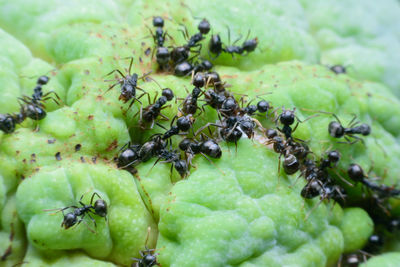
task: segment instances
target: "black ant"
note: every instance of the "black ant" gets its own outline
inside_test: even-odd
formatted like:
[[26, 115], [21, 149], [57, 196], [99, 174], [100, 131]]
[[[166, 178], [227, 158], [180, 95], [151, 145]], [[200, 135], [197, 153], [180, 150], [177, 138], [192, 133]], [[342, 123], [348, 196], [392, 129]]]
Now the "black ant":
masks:
[[[106, 218], [107, 214], [107, 203], [102, 199], [98, 193], [94, 192], [91, 197], [90, 205], [83, 204], [82, 200], [85, 194], [80, 197], [79, 203], [82, 207], [74, 206], [69, 206], [64, 208], [58, 209], [54, 209], [60, 211], [61, 211], [64, 217], [61, 226], [66, 229], [70, 228], [75, 225], [79, 225], [83, 220], [86, 215], [91, 219], [95, 227], [97, 227], [95, 219], [90, 215], [90, 213]], [[71, 212], [64, 214], [64, 210], [68, 209], [71, 208], [75, 209]], [[99, 199], [94, 202], [93, 205], [94, 196], [97, 196]], [[93, 233], [94, 231], [88, 227]], [[44, 210], [47, 211], [54, 211], [52, 210]]]
[[176, 171], [180, 174], [181, 177], [186, 177], [187, 173], [188, 173], [188, 169], [186, 161], [182, 160], [176, 150], [175, 151], [171, 151], [166, 149], [162, 149], [158, 154], [158, 158], [154, 164], [153, 167], [161, 160], [165, 160], [160, 163], [172, 163], [171, 168], [171, 175], [172, 173], [172, 168], [174, 167]]
[[[141, 88], [137, 86], [137, 82], [141, 79], [141, 80], [145, 81], [145, 78], [152, 72], [149, 72], [145, 74], [140, 77], [135, 73], [131, 74], [131, 70], [133, 62], [133, 58], [131, 56], [131, 60], [129, 66], [127, 75], [124, 75], [120, 70], [116, 69], [112, 71], [108, 74], [105, 76], [108, 76], [115, 72], [116, 72], [122, 77], [118, 78], [117, 77], [117, 82], [110, 86], [106, 92], [104, 93], [106, 93], [112, 89], [117, 85], [119, 84], [121, 88], [121, 93], [119, 97], [119, 100], [121, 100], [125, 103], [131, 100], [133, 101], [129, 104], [129, 108], [132, 106], [135, 100], [141, 103], [139, 99], [143, 96], [148, 93], [146, 92]], [[143, 92], [140, 96], [136, 97], [136, 90], [139, 90]]]
[[[180, 131], [185, 132], [187, 132], [192, 126], [194, 122], [194, 117], [190, 114], [188, 114], [188, 115], [177, 118], [177, 116], [174, 117], [171, 122], [170, 129], [168, 129], [162, 136], [162, 140], [166, 140], [170, 138], [175, 135], [178, 135]], [[164, 126], [158, 124], [160, 127], [166, 130]], [[176, 118], [176, 125], [173, 125], [173, 124]], [[182, 134], [186, 134], [188, 133], [184, 133]]]
[[160, 265], [157, 261], [156, 255], [154, 253], [155, 249], [148, 249], [147, 246], [147, 242], [149, 237], [150, 231], [150, 226], [148, 229], [148, 232], [145, 243], [145, 250], [139, 251], [139, 253], [142, 258], [133, 258], [131, 259], [137, 261], [130, 266], [133, 267], [151, 267], [157, 265], [159, 266]]
[[204, 39], [204, 35], [208, 34], [208, 31], [209, 33], [211, 27], [208, 21], [209, 20], [204, 19], [199, 23], [198, 28], [199, 32], [190, 37], [187, 31], [186, 27], [185, 26], [185, 31], [181, 31], [186, 39], [189, 39], [187, 44], [183, 47], [185, 47], [188, 49], [199, 46], [200, 50], [201, 48], [201, 44], [197, 44]]
[[334, 65], [328, 68], [330, 69], [330, 70], [336, 74], [346, 74], [347, 72], [347, 70], [345, 66], [339, 65]]
[[347, 172], [349, 177], [355, 182], [360, 182], [368, 188], [373, 191], [377, 193], [378, 193], [378, 197], [382, 198], [395, 197], [400, 195], [400, 191], [399, 189], [395, 189], [394, 186], [388, 186], [383, 184], [379, 185], [369, 180], [367, 174], [366, 176], [361, 166], [357, 164], [351, 164], [348, 168]]
[[[134, 115], [136, 116], [139, 112], [140, 114], [140, 121], [142, 121], [142, 117], [146, 122], [150, 122], [152, 123], [150, 128], [153, 128], [154, 124], [154, 122], [159, 115], [163, 117], [164, 119], [169, 120], [166, 116], [161, 113], [161, 110], [166, 108], [170, 106], [165, 106], [166, 103], [174, 98], [174, 94], [172, 90], [168, 88], [164, 88], [162, 91], [162, 96], [156, 100], [157, 94], [156, 94], [152, 104], [150, 104], [147, 107], [143, 108], [141, 107], [139, 111]], [[149, 103], [150, 103], [150, 98], [148, 94], [149, 99]]]
[[[356, 120], [356, 116], [353, 117], [348, 126], [349, 127], [343, 127], [342, 124], [339, 119], [335, 114], [331, 114], [335, 117], [336, 121], [331, 121], [328, 127], [328, 131], [331, 136], [335, 138], [339, 138], [344, 137], [348, 144], [353, 144], [359, 141], [363, 142], [364, 141], [360, 138], [353, 135], [358, 134], [360, 134], [364, 136], [368, 136], [370, 134], [371, 130], [370, 126], [369, 125], [364, 123], [362, 124], [361, 125], [359, 121], [354, 121]], [[352, 142], [351, 142], [349, 138], [352, 138], [357, 139]]]
[[[148, 28], [152, 36], [157, 49], [156, 50], [156, 59], [161, 69], [164, 69], [168, 63], [170, 59], [170, 53], [168, 49], [169, 48], [164, 47], [165, 38], [167, 34], [168, 33], [163, 31], [164, 23], [164, 21], [162, 17], [156, 16], [157, 17], [153, 17], [153, 26], [156, 27], [155, 33], [154, 35], [150, 28]], [[154, 49], [153, 52], [152, 59], [154, 54], [154, 53]]]
[[[50, 99], [54, 101], [55, 103], [59, 105], [58, 101], [52, 97], [48, 96], [53, 93], [59, 101], [60, 99], [55, 91], [50, 91], [43, 95], [42, 86], [47, 84], [50, 79], [46, 76], [40, 76], [37, 81], [37, 85], [34, 90], [32, 97], [24, 96], [18, 99], [25, 104], [21, 104], [21, 114], [34, 120], [43, 120], [46, 116], [46, 112], [44, 108], [43, 102]], [[21, 115], [18, 119], [22, 119]]]

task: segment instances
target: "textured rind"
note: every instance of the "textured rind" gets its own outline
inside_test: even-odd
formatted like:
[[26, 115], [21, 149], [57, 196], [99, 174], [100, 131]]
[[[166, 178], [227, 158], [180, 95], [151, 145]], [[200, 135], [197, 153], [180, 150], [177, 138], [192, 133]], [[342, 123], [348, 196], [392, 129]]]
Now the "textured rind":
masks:
[[[106, 75], [115, 68], [126, 69], [130, 60], [122, 58], [134, 55], [133, 70], [140, 75], [156, 67], [143, 52], [154, 45], [144, 24], [151, 26], [151, 16], [158, 14], [170, 15], [173, 20], [166, 20], [166, 27], [177, 43], [183, 42], [178, 23], [184, 19], [190, 33], [194, 32], [197, 21], [192, 15], [208, 17], [214, 29], [227, 41], [227, 25], [231, 28], [232, 40], [247, 33], [247, 25], [252, 25], [250, 36], [258, 36], [260, 49], [247, 56], [233, 58], [229, 55], [219, 56], [217, 70], [231, 86], [230, 90], [253, 97], [266, 92], [273, 94], [263, 96], [276, 106], [297, 107], [296, 113], [302, 120], [320, 110], [335, 112], [345, 124], [356, 114], [361, 121], [371, 124], [373, 131], [363, 144], [351, 146], [336, 143], [325, 130], [332, 117], [323, 114], [300, 125], [295, 135], [310, 142], [313, 151], [319, 156], [329, 147], [341, 149], [343, 157], [339, 168], [345, 169], [350, 162], [357, 162], [367, 170], [370, 165], [374, 166], [372, 175], [385, 176], [385, 184], [398, 183], [399, 157], [400, 104], [390, 91], [399, 94], [398, 68], [400, 60], [396, 60], [399, 43], [398, 28], [399, 4], [395, 1], [386, 0], [375, 10], [374, 1], [355, 1], [350, 4], [342, 4], [335, 1], [265, 1], [260, 3], [216, 1], [205, 3], [198, 1], [168, 1], [162, 6], [152, 1], [108, 1], [100, 5], [95, 1], [1, 1], [0, 11], [0, 74], [1, 87], [0, 112], [17, 112], [19, 108], [16, 97], [30, 94], [38, 75], [47, 74], [52, 78], [43, 90], [54, 90], [61, 98], [61, 106], [47, 101], [48, 117], [39, 123], [39, 132], [33, 132], [36, 124], [26, 120], [13, 135], [0, 134], [0, 207], [2, 224], [0, 228], [0, 255], [5, 251], [13, 224], [15, 228], [12, 254], [7, 258], [6, 265], [11, 266], [23, 260], [32, 265], [113, 265], [103, 259], [126, 265], [144, 248], [148, 225], [153, 230], [148, 245], [153, 248], [158, 224], [160, 231], [157, 253], [163, 266], [211, 265], [272, 266], [282, 265], [321, 266], [334, 264], [342, 252], [360, 249], [372, 231], [371, 219], [360, 209], [343, 209], [323, 203], [304, 221], [306, 215], [319, 200], [305, 201], [299, 195], [303, 181], [291, 188], [296, 176], [277, 178], [278, 157], [268, 149], [245, 140], [240, 141], [237, 154], [234, 146], [223, 146], [223, 157], [213, 165], [201, 158], [196, 158], [197, 169], [192, 168], [188, 180], [172, 184], [180, 179], [175, 170], [170, 176], [168, 164], [158, 164], [152, 170], [153, 161], [140, 165], [136, 177], [115, 169], [111, 159], [128, 140], [142, 141], [156, 131], [142, 133], [137, 126], [138, 117], [133, 117], [140, 107], [136, 104], [126, 113], [128, 105], [118, 101], [118, 87], [104, 94], [115, 75]], [[88, 202], [93, 191], [98, 191], [111, 206], [108, 223], [96, 217], [98, 235], [93, 235], [83, 223], [75, 228], [64, 230], [60, 227], [63, 215], [42, 211], [75, 204], [88, 189], [84, 203]], [[190, 90], [189, 79], [152, 73], [160, 85], [172, 88], [178, 97], [186, 97], [185, 85]], [[335, 75], [318, 62], [329, 65], [339, 63], [349, 65], [349, 75]], [[216, 119], [215, 112], [208, 108], [197, 121], [197, 125]], [[140, 82], [140, 86], [153, 94], [160, 89], [154, 82]], [[361, 187], [347, 188], [350, 201], [361, 197]], [[136, 206], [125, 205], [118, 210], [118, 203], [131, 200], [134, 195]], [[27, 241], [19, 217], [25, 223], [29, 244], [27, 253], [23, 259]], [[131, 218], [139, 215], [139, 221], [117, 222], [115, 218]], [[171, 118], [178, 104], [172, 103], [172, 108], [163, 112]], [[364, 22], [357, 19], [353, 12], [369, 17]], [[393, 201], [395, 213], [400, 214], [399, 201]], [[271, 121], [259, 118], [266, 126], [275, 126]], [[75, 151], [76, 144], [82, 144], [81, 151]], [[51, 260], [44, 249], [55, 255]], [[55, 156], [57, 152], [62, 156], [60, 163]], [[121, 181], [130, 186], [118, 187]], [[81, 247], [80, 253], [69, 251]], [[33, 242], [38, 236], [41, 242]]]
[[380, 267], [378, 266], [393, 267], [398, 266], [398, 265], [400, 261], [400, 253], [396, 252], [393, 252], [389, 253], [385, 253], [381, 255], [374, 257], [370, 259], [365, 263], [361, 264], [360, 267]]

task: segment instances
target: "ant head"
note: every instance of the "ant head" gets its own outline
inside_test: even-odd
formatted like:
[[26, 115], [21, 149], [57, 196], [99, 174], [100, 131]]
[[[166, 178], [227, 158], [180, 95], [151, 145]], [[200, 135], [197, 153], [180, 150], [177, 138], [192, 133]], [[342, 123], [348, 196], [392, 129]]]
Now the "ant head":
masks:
[[288, 126], [293, 124], [295, 120], [295, 116], [294, 111], [290, 110], [283, 110], [280, 116], [280, 122], [284, 125]]
[[195, 74], [193, 78], [193, 82], [192, 82], [194, 86], [200, 88], [204, 86], [205, 84], [205, 77], [203, 73], [199, 72]]
[[267, 129], [266, 135], [268, 139], [271, 139], [277, 136], [278, 134], [278, 132], [274, 129]]
[[347, 171], [348, 175], [353, 181], [358, 182], [362, 180], [365, 177], [364, 172], [360, 165], [356, 164], [351, 164], [348, 169]]
[[164, 88], [162, 91], [162, 96], [165, 96], [167, 100], [167, 101], [171, 101], [174, 97], [174, 95], [173, 91], [169, 88]]
[[245, 41], [242, 46], [243, 50], [247, 52], [253, 52], [256, 48], [258, 44], [258, 41], [257, 36], [256, 38], [249, 40]]
[[301, 192], [301, 196], [304, 198], [311, 199], [318, 196], [319, 195], [322, 188], [318, 180], [312, 179], [314, 180], [310, 180], [302, 190]]
[[345, 130], [343, 126], [338, 122], [337, 121], [333, 121], [329, 123], [328, 129], [329, 133], [332, 137], [339, 138], [343, 136], [345, 132]]
[[156, 27], [163, 27], [164, 25], [164, 20], [163, 18], [159, 16], [155, 16], [154, 18], [153, 16], [153, 26]]
[[98, 199], [94, 204], [94, 209], [96, 214], [102, 217], [106, 217], [107, 213], [107, 203], [102, 199]]
[[341, 156], [340, 152], [336, 150], [332, 150], [334, 151], [330, 151], [327, 153], [328, 159], [330, 162], [335, 164], [340, 160]]
[[268, 111], [271, 108], [269, 102], [264, 100], [262, 100], [257, 103], [257, 109], [260, 113], [264, 113]]
[[12, 116], [11, 116], [7, 114], [0, 114], [0, 130], [4, 132], [5, 133], [10, 133], [14, 132], [15, 128], [15, 122]]
[[192, 141], [190, 139], [186, 138], [182, 140], [179, 144], [179, 148], [183, 151], [187, 151], [191, 145]]
[[50, 78], [47, 76], [40, 76], [37, 81], [37, 84], [42, 85], [43, 85], [47, 84]]
[[228, 98], [223, 102], [222, 109], [228, 111], [232, 111], [236, 109], [237, 108], [237, 104], [235, 99], [231, 97]]
[[285, 173], [289, 175], [293, 174], [298, 171], [300, 166], [300, 162], [298, 160], [294, 155], [290, 154], [289, 154], [287, 155], [286, 155], [283, 162], [283, 166]]
[[208, 71], [212, 69], [213, 68], [213, 64], [208, 60], [203, 60], [201, 63], [202, 67], [203, 65], [204, 70]]
[[167, 64], [170, 58], [170, 53], [168, 49], [169, 48], [163, 47], [158, 47], [157, 50], [156, 55], [157, 63], [161, 65]]
[[365, 136], [369, 135], [371, 131], [371, 130], [370, 126], [367, 124], [364, 123], [359, 126], [361, 130], [361, 134]]
[[62, 224], [62, 226], [66, 229], [70, 228], [71, 227], [77, 223], [77, 216], [72, 212], [65, 214]]
[[209, 33], [211, 27], [210, 24], [207, 19], [204, 18], [199, 24], [198, 26], [198, 30], [199, 30], [201, 34], [208, 34], [208, 31]]
[[220, 77], [218, 73], [213, 71], [214, 72], [208, 72], [206, 73], [206, 77], [205, 77], [207, 81], [208, 81], [210, 85], [215, 85], [221, 82], [221, 81]]
[[192, 123], [190, 119], [186, 116], [183, 116], [177, 119], [177, 126], [179, 130], [184, 131], [188, 131], [190, 128]]
[[174, 166], [175, 168], [182, 177], [183, 177], [187, 174], [188, 168], [187, 164], [185, 160], [178, 160], [174, 162]]
[[156, 256], [152, 254], [148, 253], [150, 254], [146, 254], [141, 261], [143, 267], [144, 266], [154, 266], [157, 261]]
[[222, 154], [222, 152], [220, 146], [214, 140], [210, 139], [202, 143], [202, 147], [201, 148], [202, 152], [211, 157], [216, 158], [220, 158]]

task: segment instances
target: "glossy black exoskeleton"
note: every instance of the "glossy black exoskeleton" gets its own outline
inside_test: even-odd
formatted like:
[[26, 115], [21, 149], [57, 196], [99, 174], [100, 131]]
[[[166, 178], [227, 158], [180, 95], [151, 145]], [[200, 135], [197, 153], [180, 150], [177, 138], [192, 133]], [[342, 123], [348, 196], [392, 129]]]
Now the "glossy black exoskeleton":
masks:
[[[90, 204], [88, 205], [84, 204], [82, 201], [84, 195], [81, 196], [79, 203], [82, 207], [74, 206], [70, 206], [60, 209], [56, 209], [58, 212], [61, 211], [64, 217], [61, 226], [67, 229], [72, 227], [72, 226], [80, 224], [83, 220], [86, 215], [91, 219], [95, 227], [97, 227], [96, 221], [91, 215], [91, 214], [100, 216], [106, 218], [108, 209], [107, 204], [99, 195], [97, 192], [92, 194]], [[64, 214], [64, 210], [71, 209], [69, 208], [73, 208], [73, 211], [68, 213]], [[94, 196], [96, 196], [99, 198], [93, 204]], [[90, 227], [89, 230], [94, 231]], [[53, 211], [51, 210], [45, 210], [48, 211]]]

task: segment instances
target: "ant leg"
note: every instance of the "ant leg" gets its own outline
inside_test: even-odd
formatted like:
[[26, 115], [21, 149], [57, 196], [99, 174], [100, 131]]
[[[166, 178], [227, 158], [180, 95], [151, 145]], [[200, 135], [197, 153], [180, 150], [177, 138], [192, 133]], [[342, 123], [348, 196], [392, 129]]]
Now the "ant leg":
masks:
[[104, 76], [105, 77], [106, 77], [110, 75], [115, 72], [117, 72], [125, 79], [126, 79], [125, 75], [118, 69], [116, 69], [112, 71]]
[[237, 43], [243, 36], [240, 34], [238, 38], [233, 42], [233, 44], [234, 46], [236, 42]]
[[354, 187], [354, 185], [348, 181], [343, 177], [341, 176], [337, 170], [333, 169], [333, 170], [335, 173], [340, 179], [342, 181], [351, 187]]
[[117, 85], [121, 83], [119, 82], [115, 83], [113, 85], [109, 86], [109, 87], [102, 95], [102, 96], [106, 94], [106, 93], [112, 89]]
[[221, 169], [217, 167], [215, 163], [203, 153], [201, 151], [200, 154], [204, 157], [213, 165], [224, 175], [226, 174], [221, 170]]
[[99, 199], [102, 199], [98, 193], [96, 192], [95, 191], [92, 195], [90, 203], [91, 206], [93, 202], [93, 200], [95, 195], [97, 195]]
[[196, 137], [196, 136], [206, 128], [210, 126], [221, 127], [222, 127], [222, 126], [215, 123], [210, 123], [210, 122], [208, 123], [197, 130], [194, 136]]
[[167, 128], [166, 128], [162, 125], [157, 122], [155, 124], [165, 130], [167, 130]]
[[353, 116], [352, 120], [348, 123], [347, 129], [348, 128], [352, 128], [359, 123], [359, 121], [355, 121], [357, 117], [354, 113]]
[[321, 198], [319, 202], [309, 211], [304, 219], [304, 221], [307, 221], [308, 218], [315, 209], [318, 208], [320, 204], [321, 204], [324, 199], [325, 198]]
[[95, 227], [96, 229], [97, 227], [97, 225], [95, 219], [89, 214], [87, 214], [88, 216], [92, 221]]

